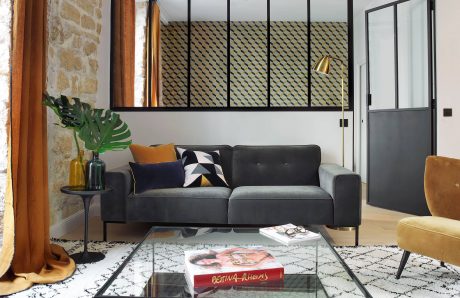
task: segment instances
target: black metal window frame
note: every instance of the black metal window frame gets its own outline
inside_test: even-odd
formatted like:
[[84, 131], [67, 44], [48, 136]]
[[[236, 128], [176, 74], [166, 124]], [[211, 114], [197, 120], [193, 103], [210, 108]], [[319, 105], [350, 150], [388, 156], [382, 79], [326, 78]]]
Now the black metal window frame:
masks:
[[[227, 107], [192, 107], [191, 104], [191, 5], [192, 0], [187, 0], [187, 85], [187, 106], [181, 107], [118, 107], [114, 106], [113, 97], [113, 74], [111, 68], [110, 75], [110, 106], [112, 110], [117, 111], [135, 112], [186, 111], [222, 111], [226, 112], [231, 111], [246, 111], [250, 112], [259, 111], [319, 111], [334, 112], [341, 111], [341, 106], [312, 106], [312, 102], [311, 98], [312, 94], [312, 85], [311, 36], [311, 0], [305, 0], [308, 13], [307, 26], [308, 44], [308, 60], [306, 64], [309, 70], [308, 75], [308, 106], [279, 107], [272, 107], [270, 90], [271, 84], [271, 66], [270, 57], [271, 53], [270, 36], [271, 17], [270, 0], [267, 0], [267, 99], [267, 106], [263, 107], [231, 107], [231, 71], [230, 67], [231, 59], [230, 55], [231, 53], [231, 0], [227, 0]], [[347, 2], [348, 54], [348, 106], [345, 111], [354, 111], [354, 80], [353, 37], [353, 0], [342, 0]], [[149, 0], [149, 5], [148, 9], [150, 18], [153, 8], [153, 3], [157, 0]], [[114, 22], [114, 1], [112, 1], [111, 28], [113, 28]], [[114, 54], [113, 47], [111, 47], [111, 65], [113, 65], [114, 59]], [[115, 32], [111, 30], [112, 40]], [[151, 43], [148, 44], [149, 50], [151, 49]], [[151, 97], [147, 100], [151, 103]]]

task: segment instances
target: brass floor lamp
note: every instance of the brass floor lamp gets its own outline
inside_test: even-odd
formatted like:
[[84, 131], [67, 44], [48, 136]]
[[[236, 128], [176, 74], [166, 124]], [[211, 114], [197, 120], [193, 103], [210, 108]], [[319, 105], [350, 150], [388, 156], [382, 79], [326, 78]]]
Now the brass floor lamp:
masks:
[[[341, 114], [342, 128], [342, 167], [344, 167], [344, 157], [345, 149], [344, 140], [345, 134], [344, 111], [344, 68], [345, 64], [341, 59], [333, 57], [328, 55], [324, 55], [321, 59], [316, 62], [313, 69], [317, 72], [322, 74], [329, 75], [331, 68], [331, 63], [335, 60], [340, 62], [341, 70], [341, 108], [342, 116]], [[346, 231], [350, 231], [355, 230], [355, 246], [358, 246], [358, 239], [359, 227], [340, 227], [326, 226], [329, 228], [337, 230]]]
[[344, 63], [341, 59], [333, 57], [328, 55], [324, 55], [321, 59], [316, 62], [313, 69], [317, 72], [322, 74], [329, 75], [331, 68], [331, 63], [335, 60], [340, 62], [341, 70], [341, 99], [342, 117], [341, 122], [342, 120], [342, 149], [342, 167], [344, 167], [345, 149], [345, 135], [344, 102]]

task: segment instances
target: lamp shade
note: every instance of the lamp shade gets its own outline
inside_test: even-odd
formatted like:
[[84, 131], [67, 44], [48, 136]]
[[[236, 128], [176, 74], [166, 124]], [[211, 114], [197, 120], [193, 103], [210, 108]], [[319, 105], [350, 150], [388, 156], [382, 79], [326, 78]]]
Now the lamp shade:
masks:
[[324, 74], [326, 74], [326, 75], [330, 73], [330, 65], [332, 61], [332, 57], [326, 55], [316, 62], [313, 69], [317, 72]]

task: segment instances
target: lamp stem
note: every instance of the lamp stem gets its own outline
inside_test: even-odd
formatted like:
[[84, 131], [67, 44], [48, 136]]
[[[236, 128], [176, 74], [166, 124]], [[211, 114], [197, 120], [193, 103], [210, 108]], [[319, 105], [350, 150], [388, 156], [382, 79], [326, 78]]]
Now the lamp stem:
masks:
[[342, 167], [344, 167], [345, 151], [345, 131], [344, 112], [344, 65], [342, 61], [341, 63], [341, 98], [342, 118]]

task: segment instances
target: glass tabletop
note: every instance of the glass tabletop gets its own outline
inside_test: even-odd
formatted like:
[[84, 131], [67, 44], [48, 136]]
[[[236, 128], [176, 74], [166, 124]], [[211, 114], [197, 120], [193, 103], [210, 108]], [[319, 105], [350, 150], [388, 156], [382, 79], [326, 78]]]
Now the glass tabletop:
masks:
[[[147, 234], [144, 239], [133, 251], [94, 297], [240, 297], [372, 297], [346, 264], [323, 236], [319, 239], [295, 244], [287, 246], [260, 234], [257, 228], [207, 228], [177, 227], [153, 227]], [[211, 287], [200, 289], [195, 289], [188, 284], [185, 275], [185, 251], [228, 249], [233, 247], [244, 248], [262, 248], [270, 253], [284, 268], [284, 278], [281, 282], [262, 283], [253, 283], [244, 285], [232, 286]], [[315, 227], [309, 227], [310, 230], [316, 231]]]

